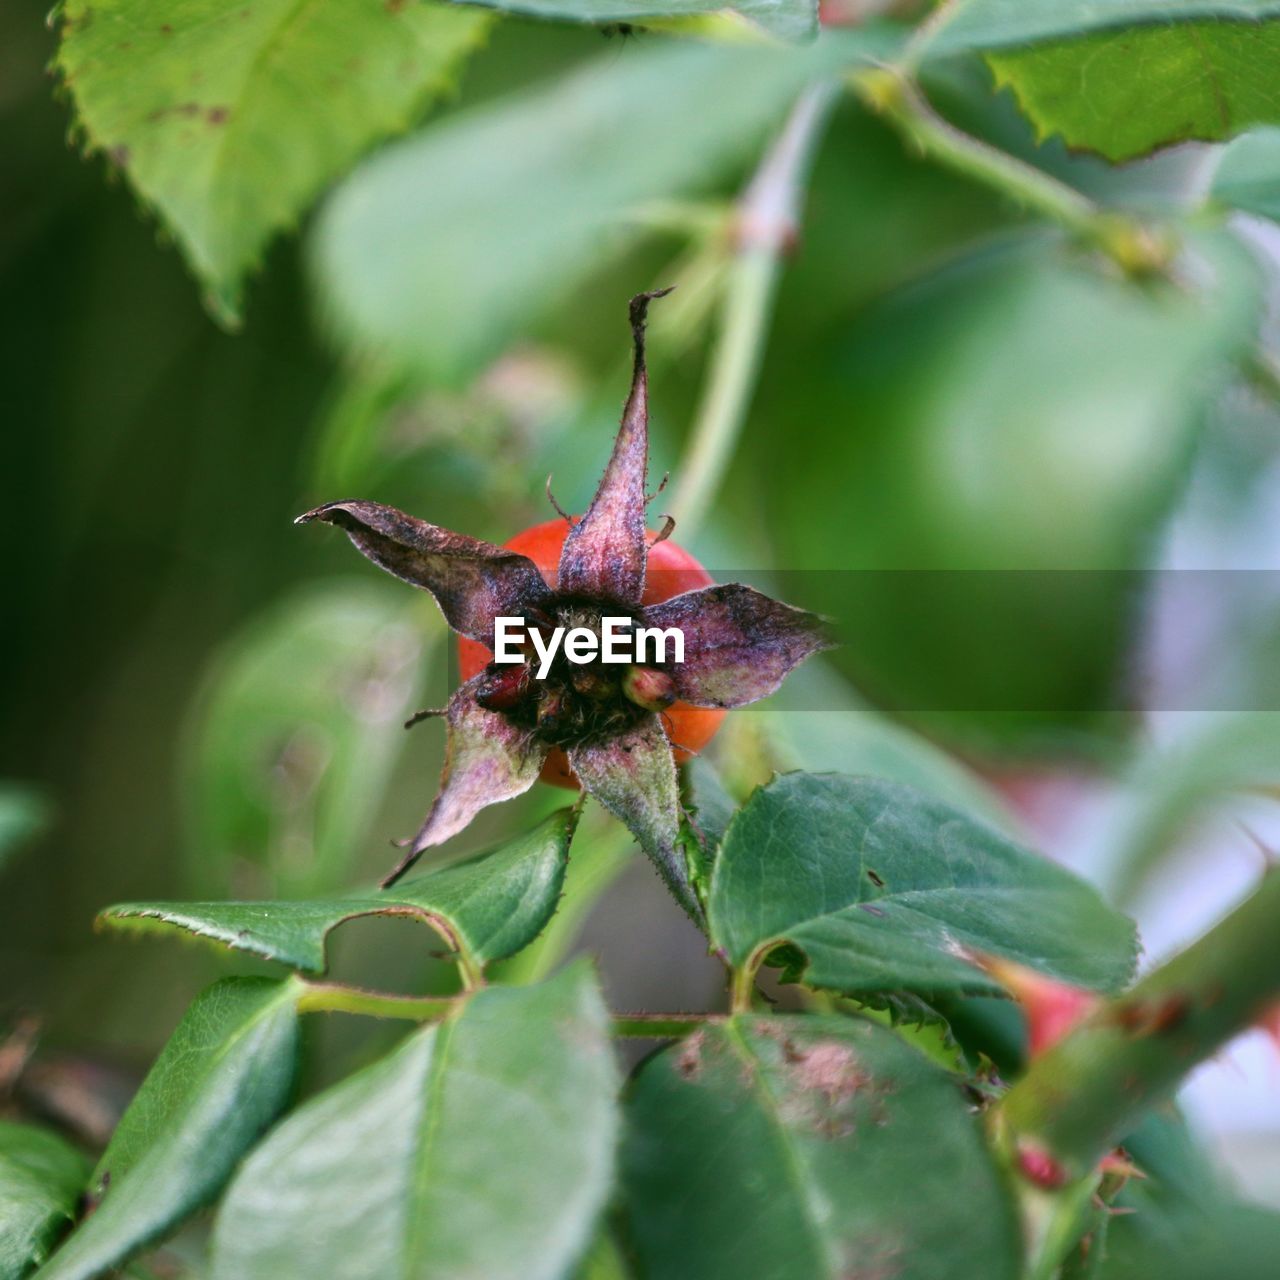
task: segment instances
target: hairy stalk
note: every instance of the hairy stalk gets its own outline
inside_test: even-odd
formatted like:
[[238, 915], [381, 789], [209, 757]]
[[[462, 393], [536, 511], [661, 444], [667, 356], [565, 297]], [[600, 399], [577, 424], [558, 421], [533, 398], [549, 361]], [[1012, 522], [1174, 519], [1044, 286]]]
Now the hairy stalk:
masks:
[[1015, 1159], [1035, 1152], [1041, 1167], [1058, 1172], [1063, 1181], [1081, 1178], [1095, 1169], [1100, 1159], [1133, 1128], [1144, 1112], [1167, 1097], [1190, 1071], [1238, 1033], [1250, 1026], [1280, 994], [1280, 868], [1267, 872], [1258, 890], [1197, 942], [1148, 975], [1129, 992], [1100, 1006], [1054, 1047], [1038, 1058], [1000, 1104], [999, 1125]]
[[956, 128], [934, 110], [908, 72], [902, 67], [882, 66], [853, 72], [849, 80], [856, 95], [927, 157], [993, 189], [1032, 212], [1054, 221], [1088, 244], [1109, 256], [1127, 275], [1140, 276], [1166, 272], [1176, 247], [1169, 236], [1124, 214], [1105, 209], [1066, 183]]
[[[468, 995], [416, 997], [377, 992], [338, 983], [314, 982], [298, 979], [300, 990], [296, 1008], [301, 1013], [338, 1012], [380, 1018], [401, 1019], [423, 1023], [441, 1021], [457, 1011], [466, 1003]], [[681, 1037], [709, 1022], [717, 1020], [717, 1015], [678, 1012], [656, 1013], [618, 1013], [612, 1017], [611, 1030], [618, 1037], [667, 1039]]]
[[721, 303], [719, 329], [701, 402], [690, 435], [688, 450], [676, 474], [678, 478], [670, 509], [684, 540], [689, 538], [714, 497], [727, 469], [757, 381], [781, 260], [796, 239], [800, 204], [815, 145], [836, 97], [837, 85], [829, 82], [810, 87], [796, 102], [787, 121], [743, 193], [735, 214], [735, 255]]

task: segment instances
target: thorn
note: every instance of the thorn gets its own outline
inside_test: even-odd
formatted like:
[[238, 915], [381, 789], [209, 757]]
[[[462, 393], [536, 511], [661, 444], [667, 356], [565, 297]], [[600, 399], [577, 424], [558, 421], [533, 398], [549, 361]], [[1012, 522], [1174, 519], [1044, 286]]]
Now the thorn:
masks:
[[662, 529], [655, 535], [649, 544], [649, 548], [651, 549], [669, 538], [673, 532], [676, 526], [674, 518], [669, 515], [663, 514], [664, 523]]
[[559, 515], [569, 524], [573, 524], [573, 518], [562, 507], [556, 499], [552, 491], [552, 476], [550, 473], [546, 478], [545, 490], [547, 499]]
[[427, 719], [444, 716], [447, 709], [441, 708], [439, 709], [423, 709], [416, 712], [407, 720], [405, 721], [403, 726], [406, 730]]

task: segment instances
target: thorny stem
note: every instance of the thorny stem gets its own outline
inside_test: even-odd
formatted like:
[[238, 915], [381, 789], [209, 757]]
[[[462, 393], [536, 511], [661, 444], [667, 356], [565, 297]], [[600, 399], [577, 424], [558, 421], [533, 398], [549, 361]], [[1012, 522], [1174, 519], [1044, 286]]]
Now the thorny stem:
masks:
[[[338, 983], [300, 981], [301, 991], [297, 1004], [299, 1013], [340, 1012], [379, 1018], [402, 1019], [421, 1023], [441, 1021], [455, 1013], [465, 1005], [469, 995], [416, 997], [377, 992]], [[616, 1013], [612, 1018], [611, 1031], [617, 1037], [665, 1039], [681, 1037], [700, 1026], [717, 1020], [720, 1015], [693, 1013], [642, 1013]]]
[[1086, 1176], [1149, 1108], [1167, 1096], [1192, 1069], [1253, 1022], [1280, 996], [1280, 869], [1267, 871], [1258, 890], [1197, 942], [1148, 975], [1128, 993], [1102, 1005], [1034, 1063], [1001, 1103], [998, 1122], [1013, 1153], [1038, 1150], [1055, 1162], [1066, 1180]]
[[1107, 210], [1072, 187], [1037, 168], [958, 129], [934, 111], [905, 66], [880, 66], [851, 72], [850, 85], [860, 100], [897, 130], [925, 156], [999, 192], [1030, 211], [1050, 219], [1111, 258], [1128, 275], [1139, 276], [1166, 272], [1176, 247], [1168, 236], [1122, 213]]
[[779, 136], [765, 155], [739, 201], [735, 215], [735, 254], [720, 307], [719, 329], [702, 398], [697, 412], [670, 509], [683, 539], [688, 539], [720, 486], [742, 427], [758, 375], [782, 257], [795, 244], [800, 203], [814, 148], [837, 93], [837, 84], [826, 82], [812, 86], [797, 100]]

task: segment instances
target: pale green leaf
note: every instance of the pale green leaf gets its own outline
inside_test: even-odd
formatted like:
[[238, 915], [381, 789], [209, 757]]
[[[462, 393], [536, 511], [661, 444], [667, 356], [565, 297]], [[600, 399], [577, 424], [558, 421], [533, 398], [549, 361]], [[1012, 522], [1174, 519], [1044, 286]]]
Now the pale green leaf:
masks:
[[1280, 128], [1262, 128], [1247, 133], [1230, 144], [1222, 154], [1213, 179], [1212, 196], [1223, 204], [1280, 222]]
[[1248, 22], [1280, 14], [1280, 0], [956, 0], [949, 17], [927, 47], [934, 54], [1000, 48], [1066, 39], [1108, 29], [1171, 24], [1199, 19], [1217, 19]]
[[361, 915], [413, 916], [437, 928], [449, 944], [477, 966], [514, 954], [534, 939], [554, 913], [562, 888], [576, 814], [568, 807], [554, 813], [528, 834], [514, 839], [493, 852], [397, 884], [389, 890], [303, 901], [125, 903], [106, 908], [99, 917], [102, 924], [134, 930], [177, 929], [308, 972], [319, 973], [326, 969], [325, 937], [337, 925]]
[[20, 1280], [48, 1257], [50, 1250], [74, 1220], [89, 1167], [88, 1160], [53, 1132], [31, 1125], [0, 1121], [0, 1280]]
[[409, 1036], [394, 1053], [302, 1106], [248, 1158], [225, 1198], [213, 1233], [213, 1280], [280, 1280], [280, 1276], [482, 1278], [488, 1280], [554, 1280], [565, 1275], [586, 1249], [609, 1188], [614, 1138], [615, 1072], [602, 1000], [588, 966], [579, 963], [538, 987], [488, 987], [471, 996], [458, 1016]]
[[1136, 956], [1134, 928], [1085, 882], [962, 812], [910, 788], [879, 779], [797, 773], [782, 776], [756, 791], [730, 824], [716, 859], [709, 910], [712, 935], [737, 967], [785, 942], [803, 953], [803, 981], [854, 994], [909, 992], [926, 997], [935, 992], [1000, 993], [1003, 989], [974, 965], [974, 954], [987, 953], [1012, 959], [1063, 981], [1096, 988], [1116, 988], [1131, 976]]
[[406, 736], [399, 726], [419, 703], [428, 616], [415, 600], [377, 583], [329, 581], [280, 602], [230, 640], [210, 673], [185, 739], [183, 796], [190, 882], [204, 892], [217, 895], [250, 891], [269, 896], [322, 892], [341, 882], [366, 841], [386, 843], [369, 829]]
[[1020, 1227], [963, 1086], [894, 1034], [866, 1020], [784, 1015], [772, 1018], [744, 1017], [694, 1033], [644, 1066], [630, 1096], [624, 1158], [626, 1205], [645, 1274], [667, 1280], [845, 1280], [860, 1276], [915, 1280], [1011, 1280], [1020, 1273]]
[[124, 1115], [95, 1172], [90, 1192], [97, 1207], [39, 1273], [40, 1280], [92, 1280], [156, 1239], [216, 1196], [243, 1155], [285, 1106], [293, 1086], [298, 1055], [297, 989], [294, 982], [232, 977], [215, 984], [193, 1002]]
[[643, 24], [646, 19], [690, 18], [724, 11], [737, 14], [779, 38], [795, 41], [811, 39], [818, 31], [818, 6], [815, 0], [738, 0], [730, 5], [713, 0], [462, 0], [502, 11], [540, 18], [599, 24]]
[[63, 36], [56, 64], [74, 100], [77, 120], [92, 148], [105, 152], [174, 235], [207, 293], [210, 307], [226, 323], [238, 319], [242, 277], [257, 263], [270, 236], [294, 223], [315, 196], [374, 142], [408, 128], [431, 100], [452, 87], [460, 61], [481, 41], [490, 19], [482, 13], [426, 3], [373, 3], [366, 0], [257, 0], [244, 4], [180, 0], [160, 6], [141, 0], [68, 0], [60, 9]]
[[44, 829], [50, 819], [50, 806], [42, 793], [36, 788], [24, 783], [4, 781], [0, 783], [0, 871], [30, 841]]
[[324, 298], [338, 333], [357, 349], [373, 349], [433, 376], [459, 378], [492, 356], [639, 233], [630, 216], [647, 203], [705, 189], [752, 153], [807, 82], [858, 61], [889, 54], [898, 37], [871, 30], [827, 35], [803, 49], [676, 44], [637, 47], [621, 59], [611, 53], [556, 82], [463, 114], [382, 152], [355, 172], [325, 206], [317, 228], [315, 262]]

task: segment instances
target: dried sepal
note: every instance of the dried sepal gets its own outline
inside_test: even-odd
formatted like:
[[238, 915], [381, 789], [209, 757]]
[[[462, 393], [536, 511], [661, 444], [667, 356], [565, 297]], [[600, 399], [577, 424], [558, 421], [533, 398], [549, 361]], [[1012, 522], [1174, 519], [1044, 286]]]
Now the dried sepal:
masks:
[[514, 726], [503, 714], [485, 709], [475, 700], [483, 674], [465, 683], [452, 695], [445, 713], [448, 736], [439, 792], [421, 829], [409, 844], [408, 852], [381, 884], [386, 888], [400, 878], [427, 848], [438, 845], [464, 829], [481, 809], [522, 794], [536, 781], [549, 749], [526, 731]]
[[681, 905], [699, 925], [703, 920], [703, 911], [690, 884], [684, 857], [679, 848], [680, 816], [678, 785], [673, 753], [657, 715], [647, 715], [623, 734], [571, 749], [568, 760], [586, 791], [630, 829]]
[[817, 615], [783, 604], [741, 584], [726, 584], [691, 591], [646, 608], [641, 615], [642, 626], [680, 629], [684, 636], [684, 662], [669, 667], [677, 698], [694, 705], [723, 708], [743, 706], [773, 693], [793, 667], [830, 644], [823, 622]]
[[648, 549], [645, 519], [646, 497], [645, 488], [648, 454], [648, 411], [644, 332], [649, 301], [669, 294], [670, 289], [636, 295], [629, 303], [634, 352], [632, 384], [610, 460], [587, 512], [571, 529], [564, 543], [559, 566], [559, 588], [561, 592], [633, 607], [639, 604], [643, 592]]
[[298, 517], [296, 524], [320, 520], [343, 529], [360, 552], [389, 573], [433, 594], [452, 630], [492, 647], [495, 616], [523, 616], [530, 610], [544, 607], [551, 594], [533, 562], [518, 553], [432, 525], [390, 506], [366, 501], [340, 501], [323, 505]]

